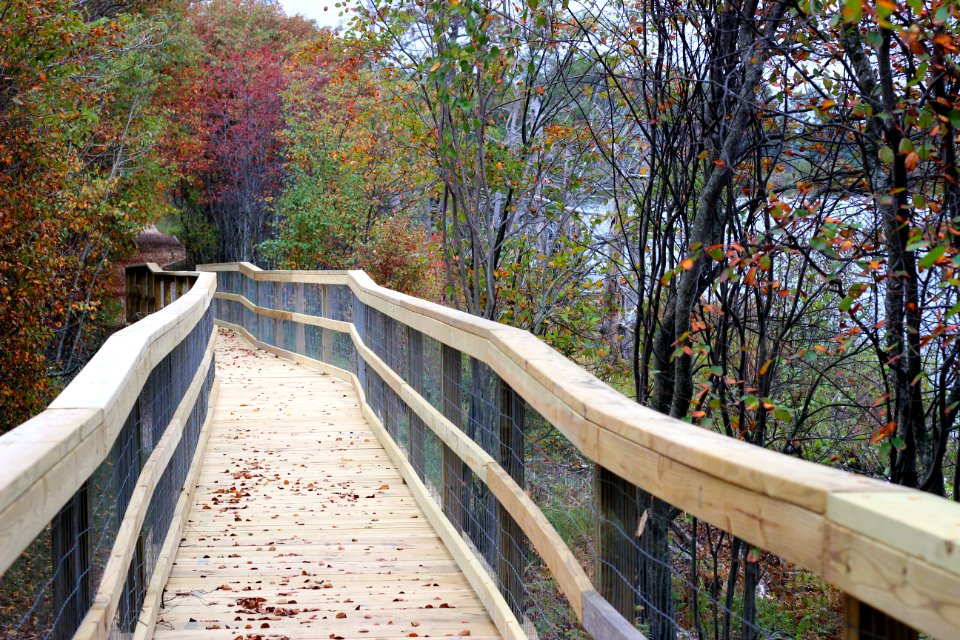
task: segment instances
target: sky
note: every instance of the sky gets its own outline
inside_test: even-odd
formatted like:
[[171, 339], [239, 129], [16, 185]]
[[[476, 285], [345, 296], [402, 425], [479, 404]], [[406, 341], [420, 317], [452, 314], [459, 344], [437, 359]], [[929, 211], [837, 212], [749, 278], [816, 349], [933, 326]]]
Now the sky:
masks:
[[[340, 16], [343, 5], [355, 3], [349, 0], [279, 0], [287, 15], [299, 14], [316, 21], [319, 26], [336, 27], [347, 16]], [[340, 8], [335, 5], [339, 2]]]

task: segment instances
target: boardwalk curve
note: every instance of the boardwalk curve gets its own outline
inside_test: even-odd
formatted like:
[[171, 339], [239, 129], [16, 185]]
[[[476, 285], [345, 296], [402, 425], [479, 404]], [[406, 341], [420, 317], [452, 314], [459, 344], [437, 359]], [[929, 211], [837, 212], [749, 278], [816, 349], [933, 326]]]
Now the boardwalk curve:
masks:
[[499, 637], [487, 613], [363, 417], [352, 385], [253, 348], [229, 331], [221, 328], [217, 349], [217, 373], [221, 386], [213, 411], [210, 435], [193, 502], [165, 592], [154, 634], [155, 638], [394, 638], [452, 636]]

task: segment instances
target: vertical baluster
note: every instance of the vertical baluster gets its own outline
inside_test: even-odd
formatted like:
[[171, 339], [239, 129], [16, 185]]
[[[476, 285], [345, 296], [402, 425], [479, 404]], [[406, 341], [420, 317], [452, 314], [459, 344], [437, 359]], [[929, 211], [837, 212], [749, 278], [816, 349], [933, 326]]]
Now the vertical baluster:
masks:
[[597, 561], [594, 580], [597, 591], [629, 622], [636, 618], [634, 583], [638, 559], [637, 546], [632, 543], [639, 524], [635, 486], [598, 464], [595, 468], [594, 481], [595, 510], [599, 517], [597, 523]]
[[896, 620], [885, 613], [859, 601], [849, 594], [844, 594], [844, 604], [843, 613], [844, 619], [843, 640], [917, 640], [918, 636], [917, 631]]
[[163, 301], [162, 276], [155, 276], [152, 272], [150, 274], [152, 295], [150, 299], [150, 307], [148, 311], [152, 313], [157, 311], [163, 307]]
[[133, 322], [134, 317], [133, 308], [134, 297], [133, 293], [133, 289], [136, 285], [137, 279], [131, 271], [127, 269], [123, 279], [127, 296], [124, 299], [124, 311], [126, 314], [127, 322]]
[[[380, 321], [381, 343], [381, 353], [378, 354], [391, 370], [396, 371], [394, 353], [395, 347], [393, 337], [394, 320], [384, 313], [378, 313]], [[396, 443], [398, 439], [395, 416], [393, 416], [393, 409], [391, 401], [392, 391], [385, 381], [381, 378], [382, 420], [390, 435]]]
[[148, 269], [144, 268], [140, 273], [139, 282], [139, 314], [141, 318], [149, 313], [149, 302], [148, 300], [150, 288], [150, 274]]
[[[322, 336], [322, 361], [329, 363], [333, 363], [333, 331], [329, 329], [323, 329]], [[321, 285], [321, 317], [333, 319], [333, 316], [330, 306], [330, 297], [328, 291], [329, 287], [326, 285]], [[355, 326], [360, 329], [361, 325], [355, 321]]]

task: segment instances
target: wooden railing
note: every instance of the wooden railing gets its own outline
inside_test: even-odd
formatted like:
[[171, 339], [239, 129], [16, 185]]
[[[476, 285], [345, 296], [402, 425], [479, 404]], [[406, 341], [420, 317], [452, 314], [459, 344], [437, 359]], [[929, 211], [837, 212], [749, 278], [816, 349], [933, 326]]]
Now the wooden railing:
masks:
[[[189, 496], [183, 494], [194, 457], [202, 455], [202, 435], [210, 396], [215, 393], [213, 320], [210, 307], [217, 283], [214, 274], [187, 273], [165, 274], [152, 265], [127, 271], [136, 282], [130, 297], [141, 311], [159, 310], [110, 337], [97, 354], [45, 411], [0, 438], [0, 590], [5, 607], [0, 625], [4, 637], [102, 638], [133, 631], [142, 607], [159, 599], [179, 536]], [[169, 292], [146, 304], [144, 296], [158, 288]]]
[[187, 293], [197, 280], [197, 273], [184, 271], [165, 271], [155, 263], [130, 265], [125, 268], [126, 295], [125, 302], [126, 318], [128, 322], [134, 322], [167, 306]]
[[[516, 553], [504, 548], [503, 539], [520, 531], [545, 564], [587, 632], [600, 639], [641, 637], [634, 623], [635, 601], [613, 586], [617, 576], [633, 589], [638, 556], [608, 543], [618, 535], [635, 545], [647, 519], [636, 498], [639, 489], [692, 516], [813, 573], [845, 593], [844, 638], [912, 638], [919, 632], [944, 639], [960, 637], [960, 505], [929, 495], [785, 456], [664, 416], [634, 403], [527, 333], [376, 286], [363, 272], [310, 272], [264, 271], [245, 263], [200, 266], [220, 276], [216, 310], [218, 321], [239, 331], [266, 350], [352, 381], [365, 399], [368, 417], [399, 441], [391, 452], [409, 471], [408, 483], [424, 496], [424, 434], [441, 442], [443, 464], [438, 499], [455, 534], [472, 540], [483, 570], [470, 578], [495, 606], [504, 602], [524, 622], [513, 591], [517, 590]], [[598, 516], [595, 565], [584, 568], [524, 490], [522, 472], [510, 461], [524, 435], [513, 432], [524, 409], [539, 413], [595, 465], [595, 512]], [[469, 358], [474, 386], [484, 366], [493, 372], [494, 423], [479, 429], [494, 436], [491, 444], [467, 422], [484, 415], [478, 399], [464, 402], [463, 357]], [[497, 539], [480, 545], [476, 525], [465, 521], [464, 491], [479, 481], [493, 497]], [[440, 343], [441, 363], [431, 389], [426, 388], [421, 358], [425, 339]], [[498, 621], [505, 636], [524, 635], [504, 614]], [[471, 504], [484, 504], [475, 492]]]

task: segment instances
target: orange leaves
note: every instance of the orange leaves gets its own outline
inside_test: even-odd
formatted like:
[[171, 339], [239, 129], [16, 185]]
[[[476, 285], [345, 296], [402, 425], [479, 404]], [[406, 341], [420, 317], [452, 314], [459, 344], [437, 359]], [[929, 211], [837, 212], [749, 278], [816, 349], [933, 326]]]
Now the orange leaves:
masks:
[[919, 162], [919, 155], [914, 151], [910, 151], [905, 157], [904, 161], [904, 165], [907, 171], [913, 171], [917, 166]]
[[870, 441], [871, 444], [875, 444], [894, 435], [896, 431], [897, 426], [895, 422], [889, 422], [875, 431], [872, 435]]

